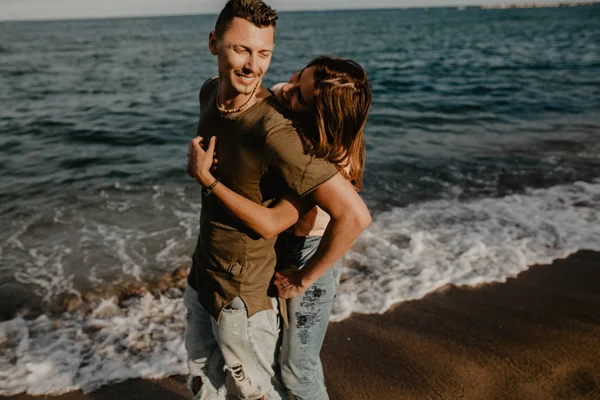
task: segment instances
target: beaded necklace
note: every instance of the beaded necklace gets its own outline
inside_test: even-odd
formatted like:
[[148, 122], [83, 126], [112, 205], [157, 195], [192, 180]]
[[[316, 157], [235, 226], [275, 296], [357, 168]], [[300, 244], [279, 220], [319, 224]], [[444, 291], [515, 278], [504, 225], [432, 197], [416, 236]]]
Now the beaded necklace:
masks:
[[257, 90], [257, 89], [261, 84], [261, 80], [259, 80], [259, 81], [256, 86], [255, 86], [248, 99], [243, 105], [237, 108], [232, 109], [228, 109], [221, 105], [220, 101], [219, 90], [217, 90], [216, 99], [216, 105], [219, 111], [223, 114], [230, 114], [237, 113], [242, 111], [247, 107], [254, 96]]

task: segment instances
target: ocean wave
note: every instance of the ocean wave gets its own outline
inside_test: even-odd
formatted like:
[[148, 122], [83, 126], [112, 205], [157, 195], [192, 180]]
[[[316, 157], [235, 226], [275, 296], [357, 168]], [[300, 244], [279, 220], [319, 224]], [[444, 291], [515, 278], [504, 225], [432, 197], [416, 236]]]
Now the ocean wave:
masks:
[[348, 317], [352, 312], [369, 313], [382, 313], [398, 302], [420, 298], [448, 284], [473, 286], [490, 282], [502, 282], [535, 264], [548, 263], [555, 259], [565, 257], [579, 249], [600, 250], [600, 180], [590, 183], [580, 182], [543, 189], [528, 190], [523, 194], [461, 202], [454, 200], [439, 200], [395, 209], [377, 216], [374, 222], [346, 256], [344, 272], [332, 318], [338, 320]]
[[[416, 299], [449, 284], [474, 286], [489, 282], [501, 282], [518, 274], [532, 264], [547, 263], [581, 249], [600, 250], [600, 180], [531, 190], [523, 194], [465, 202], [442, 200], [409, 205], [375, 216], [373, 224], [359, 239], [345, 258], [342, 279], [332, 317], [334, 321], [346, 318], [352, 313], [382, 313], [398, 302]], [[73, 390], [92, 391], [103, 385], [133, 378], [155, 378], [186, 373], [186, 354], [183, 341], [185, 326], [185, 310], [181, 298], [185, 280], [185, 267], [151, 287], [136, 283], [121, 286], [115, 293], [69, 298], [65, 312], [41, 315], [32, 320], [19, 317], [0, 323], [0, 395], [11, 395], [22, 392], [37, 395], [62, 393]], [[192, 214], [179, 215], [183, 221], [194, 221]]]
[[95, 308], [86, 312], [66, 313], [56, 319], [43, 315], [29, 322], [21, 317], [0, 323], [0, 366], [0, 395], [10, 395], [23, 392], [34, 395], [50, 394], [55, 395], [74, 390], [89, 392], [105, 384], [138, 377], [155, 378], [186, 372], [186, 354], [183, 342], [185, 327], [184, 308], [180, 292], [174, 290], [173, 299], [163, 296], [155, 298], [150, 294], [134, 299], [120, 308], [113, 298], [99, 302]]

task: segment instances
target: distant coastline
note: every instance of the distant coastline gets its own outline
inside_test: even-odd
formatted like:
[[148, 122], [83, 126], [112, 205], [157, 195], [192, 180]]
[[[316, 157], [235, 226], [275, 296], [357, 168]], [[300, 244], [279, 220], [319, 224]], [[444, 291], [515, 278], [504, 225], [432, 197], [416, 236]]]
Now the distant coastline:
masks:
[[516, 8], [520, 9], [533, 8], [549, 8], [568, 7], [591, 6], [598, 4], [599, 3], [594, 1], [592, 2], [567, 2], [545, 3], [538, 3], [534, 2], [530, 3], [502, 3], [486, 5], [481, 5], [480, 8], [483, 9], [509, 9]]

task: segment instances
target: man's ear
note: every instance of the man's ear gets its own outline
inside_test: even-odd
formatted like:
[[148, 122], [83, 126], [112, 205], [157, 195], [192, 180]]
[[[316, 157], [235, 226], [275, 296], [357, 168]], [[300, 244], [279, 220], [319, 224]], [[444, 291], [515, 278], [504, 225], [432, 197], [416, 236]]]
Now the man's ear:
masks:
[[218, 55], [217, 45], [218, 39], [217, 35], [215, 31], [211, 31], [209, 35], [209, 39], [208, 43], [209, 49], [212, 55]]

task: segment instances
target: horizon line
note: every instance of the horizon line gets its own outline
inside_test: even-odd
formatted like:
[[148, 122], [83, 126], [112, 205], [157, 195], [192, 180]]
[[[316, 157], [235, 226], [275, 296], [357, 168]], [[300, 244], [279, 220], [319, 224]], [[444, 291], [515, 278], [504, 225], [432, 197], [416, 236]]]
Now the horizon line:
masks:
[[[50, 22], [73, 21], [115, 20], [122, 19], [160, 18], [169, 17], [202, 16], [218, 15], [218, 12], [213, 12], [185, 13], [163, 14], [156, 14], [100, 16], [86, 16], [38, 18], [36, 17], [24, 19], [3, 19], [0, 16], [0, 23], [11, 22]], [[498, 3], [480, 4], [418, 5], [401, 6], [393, 7], [377, 7], [367, 8], [363, 7], [349, 8], [302, 9], [278, 11], [278, 14], [306, 12], [325, 12], [348, 11], [369, 11], [390, 10], [423, 9], [460, 8], [477, 8], [484, 9], [483, 6], [492, 6], [504, 4], [511, 5], [523, 4], [524, 3], [506, 2], [499, 1]], [[600, 5], [600, 0], [562, 1], [542, 0], [544, 1], [532, 1], [524, 4], [537, 4], [541, 5], [546, 4], [567, 4], [596, 5]]]

